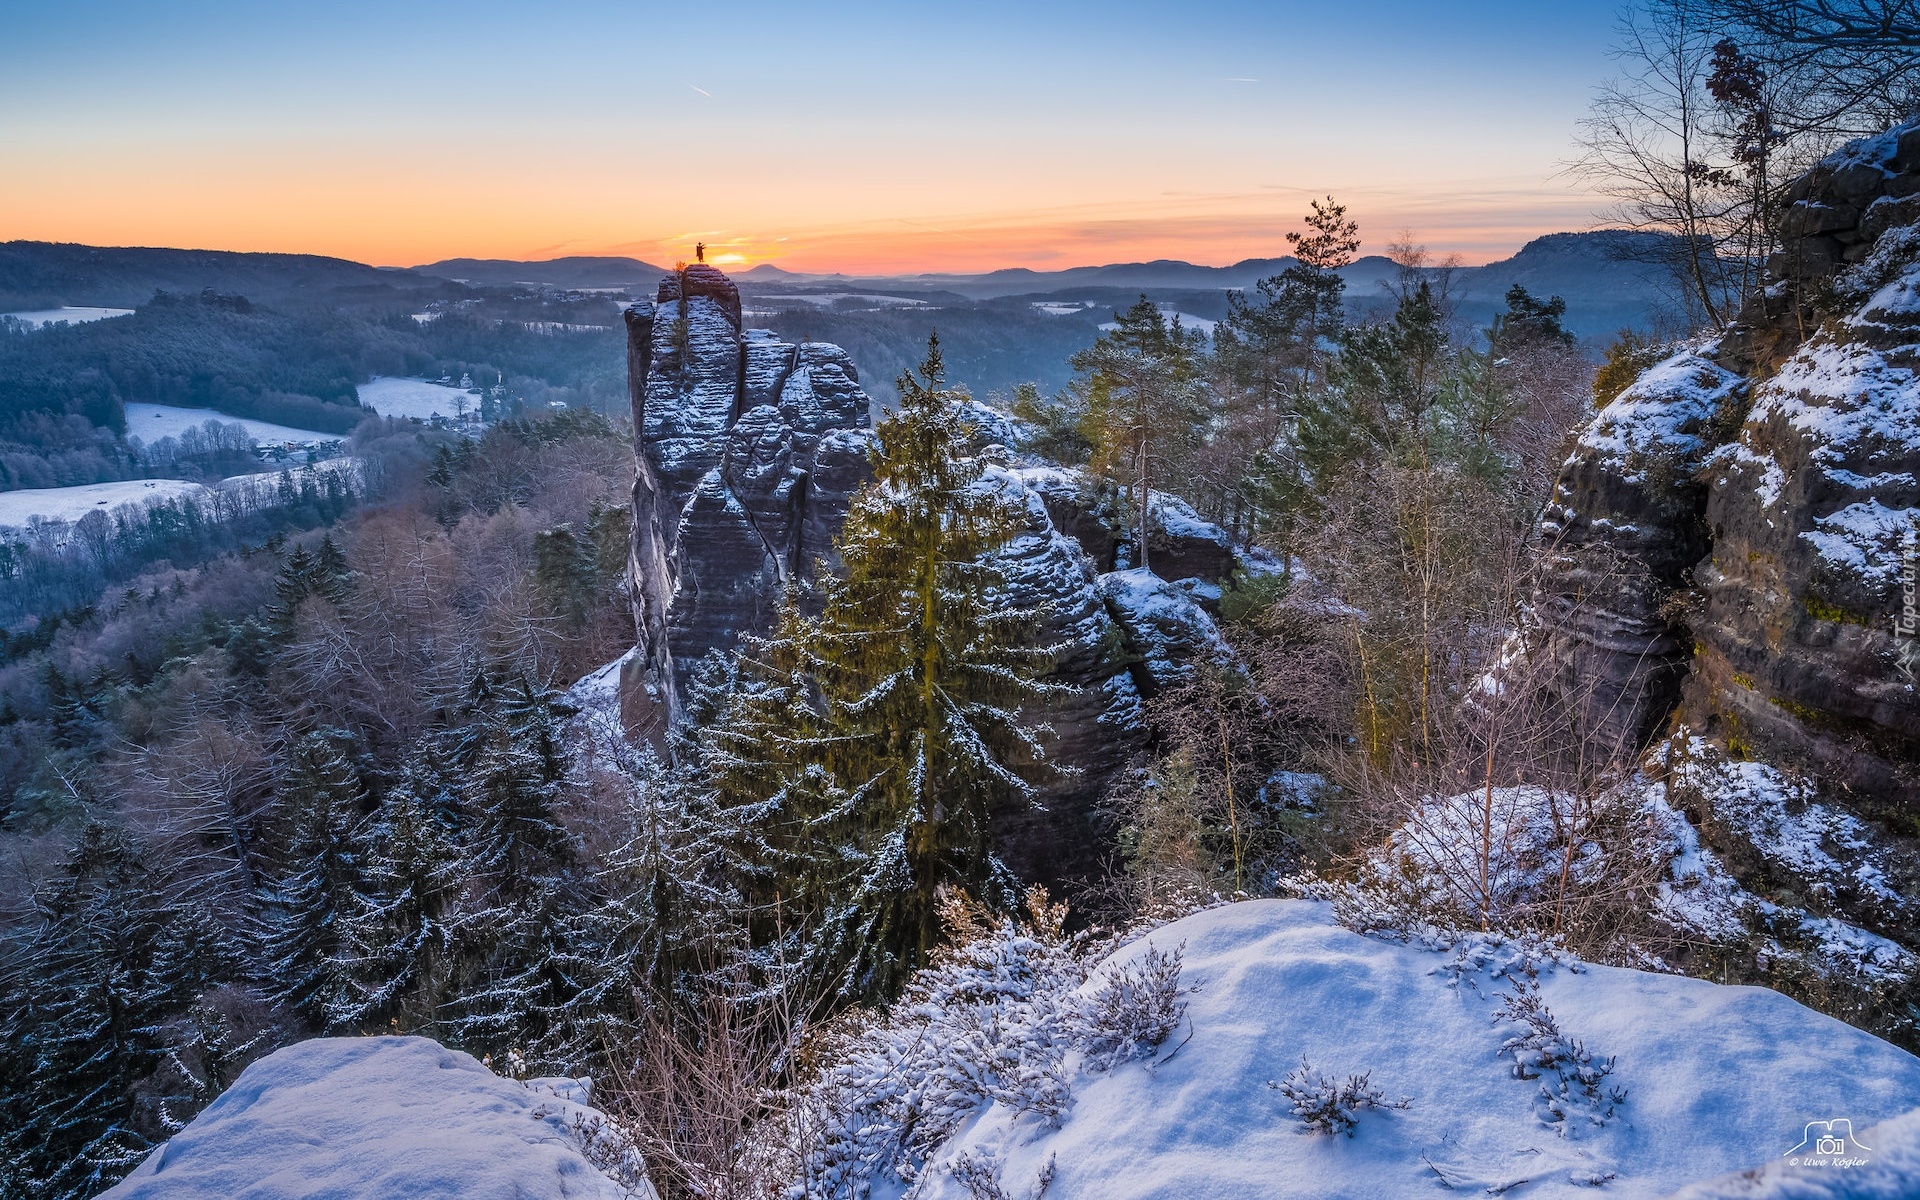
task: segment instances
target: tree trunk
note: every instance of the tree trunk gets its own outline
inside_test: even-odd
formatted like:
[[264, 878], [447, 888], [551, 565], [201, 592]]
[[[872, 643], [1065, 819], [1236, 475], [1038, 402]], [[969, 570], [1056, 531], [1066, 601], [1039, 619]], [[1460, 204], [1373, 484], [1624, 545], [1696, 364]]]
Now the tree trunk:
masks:
[[1138, 460], [1139, 498], [1140, 509], [1139, 513], [1137, 566], [1144, 570], [1149, 569], [1148, 550], [1148, 536], [1150, 505], [1150, 489], [1148, 475], [1147, 439], [1142, 437], [1139, 444]]

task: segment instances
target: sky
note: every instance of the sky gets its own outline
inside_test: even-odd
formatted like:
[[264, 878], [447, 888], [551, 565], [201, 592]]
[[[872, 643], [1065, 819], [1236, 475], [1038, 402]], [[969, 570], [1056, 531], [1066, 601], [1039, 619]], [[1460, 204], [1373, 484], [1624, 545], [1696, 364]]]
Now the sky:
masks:
[[412, 266], [454, 256], [538, 259], [574, 254], [626, 254], [659, 264], [689, 258], [697, 240], [723, 265], [854, 272], [972, 271], [1177, 258], [1216, 265], [1282, 254], [1311, 197], [1330, 194], [1349, 206], [1372, 253], [1400, 234], [1473, 263], [1505, 257], [1534, 235], [1598, 224], [1600, 204], [1563, 170], [1592, 90], [1611, 73], [1612, 0], [1377, 0], [1192, 3], [1057, 0], [858, 3], [487, 2], [0, 0], [0, 238], [315, 253]]

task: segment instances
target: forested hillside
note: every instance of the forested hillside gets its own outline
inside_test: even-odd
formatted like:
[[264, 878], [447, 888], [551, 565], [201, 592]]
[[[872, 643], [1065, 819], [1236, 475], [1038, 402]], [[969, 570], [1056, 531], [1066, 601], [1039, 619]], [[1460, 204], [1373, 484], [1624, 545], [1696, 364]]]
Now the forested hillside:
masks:
[[[1627, 11], [1572, 153], [1596, 220], [1477, 267], [1375, 225], [1451, 196], [1445, 246], [1520, 210], [1499, 174], [1569, 58], [1515, 59], [1507, 35], [1580, 16], [1516, 11], [1472, 66], [1500, 109], [1473, 147], [1446, 140], [1487, 95], [1385, 77], [1398, 27], [1362, 47], [1393, 127], [1362, 129], [1340, 104], [1272, 108], [1274, 66], [1350, 62], [1351, 29], [1303, 8], [1268, 26], [1296, 39], [1241, 76], [1263, 10], [1044, 14], [1017, 45], [971, 10], [874, 9], [836, 25], [770, 8], [724, 40], [683, 24], [667, 82], [586, 56], [565, 19], [513, 27], [528, 55], [618, 68], [616, 112], [528, 98], [543, 72], [461, 77], [459, 120], [503, 143], [537, 130], [539, 153], [477, 167], [434, 145], [371, 184], [463, 188], [431, 236], [358, 226], [303, 245], [542, 251], [387, 270], [326, 257], [0, 244], [0, 430], [0, 1197], [57, 1200], [440, 1195], [647, 1200], [1104, 1200], [1118, 1196], [1920, 1196], [1920, 5], [1913, 0], [1638, 0]], [[904, 216], [967, 191], [981, 162], [1024, 171], [930, 263], [981, 262], [972, 237], [1039, 240], [1003, 195], [1064, 196], [1041, 264], [1094, 244], [1148, 262], [860, 277], [721, 267], [863, 243], [863, 262], [892, 262]], [[813, 125], [887, 104], [880, 130], [940, 128], [990, 63], [1009, 101], [998, 128], [958, 118], [927, 184], [909, 153], [869, 170]], [[1337, 196], [1257, 181], [1319, 140], [1390, 181]], [[1158, 258], [1169, 229], [1205, 249], [1236, 220], [1272, 242], [1226, 268]], [[431, 63], [470, 72], [494, 12], [475, 9]], [[650, 250], [669, 217], [690, 251], [666, 269], [573, 247]], [[1457, 13], [1407, 6], [1430, 63]], [[544, 177], [591, 143], [594, 188]], [[1217, 214], [1288, 195], [1285, 226]], [[862, 189], [840, 226], [815, 176]], [[570, 215], [538, 238], [528, 213], [557, 194]], [[1121, 61], [1156, 90], [1115, 108]], [[908, 21], [910, 56], [864, 35]], [[359, 111], [328, 82], [328, 122]]]

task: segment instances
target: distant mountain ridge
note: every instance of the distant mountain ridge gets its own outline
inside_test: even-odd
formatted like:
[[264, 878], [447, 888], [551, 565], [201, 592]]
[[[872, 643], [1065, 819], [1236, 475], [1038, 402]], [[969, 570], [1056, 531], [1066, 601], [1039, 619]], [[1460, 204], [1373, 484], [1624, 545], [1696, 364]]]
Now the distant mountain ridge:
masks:
[[[1295, 264], [1292, 256], [1246, 259], [1228, 266], [1214, 267], [1167, 259], [1041, 271], [1017, 266], [978, 274], [928, 273], [888, 276], [796, 273], [765, 263], [736, 276], [745, 283], [828, 284], [845, 287], [939, 289], [979, 299], [1057, 291], [1080, 287], [1171, 289], [1247, 289]], [[1499, 297], [1516, 282], [1542, 295], [1571, 290], [1612, 301], [1644, 300], [1652, 284], [1647, 262], [1666, 239], [1663, 235], [1624, 230], [1550, 233], [1531, 240], [1511, 257], [1483, 265], [1456, 269], [1456, 296]], [[1351, 289], [1370, 288], [1397, 275], [1398, 265], [1383, 255], [1366, 255], [1342, 271]]]
[[[0, 243], [0, 310], [62, 305], [138, 306], [157, 289], [193, 293], [209, 287], [265, 300], [401, 294], [459, 287], [534, 284], [573, 289], [632, 289], [647, 294], [668, 268], [625, 256], [570, 256], [538, 261], [457, 257], [411, 268], [382, 268], [328, 256], [84, 245], [19, 241]], [[1562, 295], [1569, 303], [1568, 326], [1586, 337], [1604, 336], [1622, 327], [1647, 325], [1662, 305], [1663, 281], [1650, 261], [1658, 257], [1663, 235], [1604, 230], [1538, 236], [1506, 260], [1456, 270], [1451, 281], [1456, 310], [1461, 319], [1482, 324], [1498, 310], [1506, 290], [1517, 282], [1538, 296]], [[987, 272], [856, 275], [793, 272], [765, 263], [736, 275], [749, 299], [771, 289], [851, 289], [979, 301], [1013, 297], [1070, 297], [1105, 306], [1126, 292], [1190, 293], [1244, 290], [1287, 269], [1293, 258], [1255, 257], [1219, 268], [1171, 259], [1044, 270], [1015, 266]], [[1384, 256], [1368, 255], [1344, 270], [1350, 305], [1362, 312], [1384, 305], [1399, 268]]]
[[0, 243], [0, 309], [66, 305], [137, 306], [150, 300], [155, 290], [197, 293], [206, 288], [262, 299], [304, 295], [318, 296], [344, 289], [361, 293], [441, 286], [441, 281], [410, 270], [381, 268], [329, 256], [144, 247], [101, 247], [64, 243], [12, 241]]
[[477, 284], [496, 286], [531, 283], [568, 288], [603, 288], [641, 286], [650, 289], [668, 269], [631, 258], [610, 256], [567, 256], [548, 260], [524, 261], [501, 259], [457, 258], [439, 261], [413, 268], [420, 273]]

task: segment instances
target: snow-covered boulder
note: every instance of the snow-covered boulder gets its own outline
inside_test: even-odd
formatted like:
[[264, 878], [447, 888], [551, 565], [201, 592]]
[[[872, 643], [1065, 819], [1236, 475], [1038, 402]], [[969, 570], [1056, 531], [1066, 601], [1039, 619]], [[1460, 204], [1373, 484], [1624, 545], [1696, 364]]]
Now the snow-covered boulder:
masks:
[[[1335, 923], [1330, 905], [1306, 901], [1250, 901], [1207, 910], [1157, 930], [1118, 953], [1121, 960], [1183, 946], [1186, 1017], [1153, 1058], [1078, 1077], [1058, 1125], [996, 1103], [963, 1125], [924, 1170], [925, 1200], [966, 1200], [985, 1173], [1006, 1196], [1030, 1196], [1044, 1177], [1046, 1200], [1417, 1196], [1438, 1193], [1591, 1196], [1661, 1196], [1700, 1180], [1769, 1164], [1795, 1150], [1809, 1122], [1845, 1119], [1862, 1131], [1920, 1105], [1920, 1058], [1768, 990], [1581, 963], [1475, 938], [1442, 949], [1359, 935]], [[1345, 1104], [1351, 1133], [1316, 1133], [1303, 1114], [1321, 1093]], [[1900, 1149], [1881, 1163], [1903, 1181], [1871, 1195], [1920, 1195], [1915, 1155]]]
[[499, 1077], [471, 1056], [420, 1037], [320, 1038], [289, 1046], [255, 1063], [200, 1115], [105, 1195], [116, 1200], [301, 1200], [391, 1200], [402, 1197], [442, 1197], [475, 1200], [654, 1200], [637, 1152], [585, 1101], [584, 1080], [517, 1081]]
[[1157, 689], [1179, 682], [1197, 662], [1231, 663], [1232, 657], [1212, 617], [1202, 608], [1191, 591], [1146, 569], [1135, 569], [1104, 574], [1099, 578], [1099, 591], [1125, 636], [1129, 649], [1142, 658], [1148, 684]]

